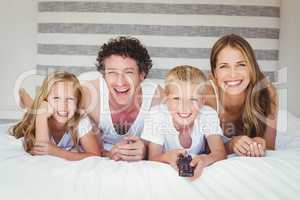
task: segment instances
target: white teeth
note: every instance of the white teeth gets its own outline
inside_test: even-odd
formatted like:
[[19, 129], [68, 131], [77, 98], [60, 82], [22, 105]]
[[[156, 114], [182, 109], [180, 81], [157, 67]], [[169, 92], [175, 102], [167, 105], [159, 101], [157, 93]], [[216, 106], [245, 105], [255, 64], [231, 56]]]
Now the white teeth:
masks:
[[187, 118], [192, 114], [188, 113], [178, 113], [179, 116], [183, 118]]
[[242, 81], [243, 80], [239, 80], [235, 81], [225, 81], [225, 83], [229, 86], [235, 86], [239, 85]]
[[67, 117], [68, 116], [68, 112], [62, 112], [64, 111], [60, 112], [57, 112], [59, 116], [63, 117]]
[[123, 88], [125, 89], [116, 89], [115, 88], [116, 92], [124, 93], [128, 91], [130, 89], [127, 88]]

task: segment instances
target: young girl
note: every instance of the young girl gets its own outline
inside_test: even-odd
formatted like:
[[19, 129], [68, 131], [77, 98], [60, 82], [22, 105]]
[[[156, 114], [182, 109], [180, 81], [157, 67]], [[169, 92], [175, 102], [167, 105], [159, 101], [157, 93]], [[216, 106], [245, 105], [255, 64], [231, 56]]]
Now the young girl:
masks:
[[72, 74], [61, 71], [56, 71], [48, 76], [44, 81], [30, 109], [27, 110], [22, 120], [11, 129], [12, 134], [17, 138], [24, 137], [24, 146], [25, 150], [33, 155], [51, 155], [61, 157], [70, 160], [79, 160], [89, 156], [100, 156], [100, 147], [96, 136], [92, 131], [92, 127], [89, 118], [80, 113], [78, 108], [81, 102], [82, 94], [78, 79]]
[[229, 139], [225, 146], [228, 153], [235, 153], [241, 156], [265, 156], [265, 149], [274, 149], [276, 135], [277, 99], [275, 90], [271, 83], [269, 83], [264, 75], [261, 71], [256, 60], [254, 52], [249, 43], [244, 39], [237, 35], [231, 34], [220, 38], [215, 44], [212, 49], [210, 61], [211, 65], [212, 78], [209, 93], [213, 98], [206, 99], [206, 103], [216, 109], [219, 115], [224, 133]]
[[[155, 107], [146, 118], [142, 138], [149, 141], [149, 160], [167, 163], [177, 170], [177, 161], [179, 154], [187, 153], [194, 155], [190, 165], [195, 168], [193, 180], [200, 176], [203, 168], [215, 162], [226, 158], [226, 154], [222, 138], [222, 130], [219, 124], [218, 114], [212, 108], [203, 105], [202, 98], [203, 98], [206, 79], [205, 75], [197, 68], [189, 66], [178, 66], [169, 71], [166, 77], [165, 83], [166, 103]], [[211, 153], [209, 154], [202, 154], [205, 149], [205, 140], [207, 140]]]

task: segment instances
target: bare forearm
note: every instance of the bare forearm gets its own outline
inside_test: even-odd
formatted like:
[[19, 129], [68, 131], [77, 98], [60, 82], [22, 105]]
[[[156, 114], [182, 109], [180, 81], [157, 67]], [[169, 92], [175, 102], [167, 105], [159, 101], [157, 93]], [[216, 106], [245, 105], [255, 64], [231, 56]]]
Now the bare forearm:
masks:
[[166, 155], [166, 153], [162, 153], [162, 154], [153, 155], [149, 155], [149, 160], [154, 161], [165, 163], [170, 163], [170, 161]]
[[80, 152], [81, 153], [75, 152], [67, 151], [63, 149], [57, 148], [53, 154], [55, 156], [63, 158], [69, 160], [73, 161], [80, 160], [81, 160], [88, 157], [93, 156], [100, 156], [100, 152], [98, 155], [98, 153], [94, 153]]
[[223, 160], [227, 158], [226, 153], [222, 151], [215, 151], [217, 152], [213, 152], [207, 155], [200, 155], [202, 158], [204, 162], [204, 165], [205, 167], [210, 165], [218, 161]]
[[49, 138], [48, 121], [47, 116], [42, 115], [38, 115], [38, 117], [36, 119], [36, 142], [49, 142], [50, 138]]
[[234, 153], [233, 150], [233, 139], [231, 139], [226, 143], [224, 144], [225, 148], [227, 154], [231, 154]]
[[101, 156], [106, 157], [110, 157], [111, 156], [111, 152], [106, 150], [103, 150], [101, 154]]

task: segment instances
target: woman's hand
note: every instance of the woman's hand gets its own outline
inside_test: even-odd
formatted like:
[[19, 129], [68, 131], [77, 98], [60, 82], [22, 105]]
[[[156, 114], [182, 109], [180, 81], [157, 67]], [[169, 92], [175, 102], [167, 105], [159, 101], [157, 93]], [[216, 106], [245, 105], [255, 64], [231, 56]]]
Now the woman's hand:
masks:
[[251, 138], [247, 136], [235, 136], [232, 140], [232, 146], [233, 152], [239, 156], [240, 156], [259, 157], [264, 156], [266, 147], [265, 141], [263, 138], [259, 137]]
[[250, 144], [250, 151], [251, 149], [250, 156], [255, 157], [260, 157], [265, 156], [266, 144], [266, 143], [265, 139], [264, 139], [260, 137], [256, 137], [252, 139], [253, 142], [251, 146]]
[[253, 142], [251, 138], [247, 136], [234, 136], [232, 139], [232, 150], [236, 155], [241, 156], [248, 156], [248, 152], [250, 152], [250, 145]]

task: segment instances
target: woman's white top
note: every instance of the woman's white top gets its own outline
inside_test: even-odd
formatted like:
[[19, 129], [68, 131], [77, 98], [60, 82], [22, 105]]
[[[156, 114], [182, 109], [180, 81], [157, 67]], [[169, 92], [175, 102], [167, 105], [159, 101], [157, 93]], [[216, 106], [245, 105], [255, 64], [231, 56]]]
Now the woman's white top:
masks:
[[[180, 133], [175, 129], [172, 118], [166, 105], [160, 105], [153, 108], [145, 120], [145, 124], [143, 132], [141, 137], [144, 139], [156, 144], [162, 145], [165, 152], [174, 149], [183, 149], [180, 143], [179, 136]], [[194, 122], [192, 131], [191, 136], [192, 140], [192, 144], [190, 148], [186, 149], [188, 153], [194, 155], [199, 154], [204, 152], [205, 148], [205, 138], [211, 135], [218, 135], [223, 136], [223, 133], [220, 124], [217, 112], [209, 106], [203, 106], [200, 110]]]

